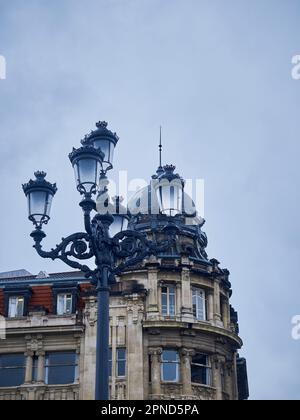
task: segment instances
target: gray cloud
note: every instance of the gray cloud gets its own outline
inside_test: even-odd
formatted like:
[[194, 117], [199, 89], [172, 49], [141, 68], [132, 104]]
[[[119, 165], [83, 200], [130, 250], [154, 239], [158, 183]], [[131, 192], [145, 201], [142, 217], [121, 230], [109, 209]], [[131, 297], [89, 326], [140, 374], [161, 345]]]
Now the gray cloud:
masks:
[[65, 270], [65, 265], [41, 260], [31, 248], [30, 225], [26, 219], [26, 205], [20, 185], [38, 169], [47, 170], [49, 180], [58, 182], [59, 190], [55, 199], [46, 242], [50, 248], [62, 236], [82, 228], [82, 217], [67, 154], [92, 127], [95, 121], [105, 118], [120, 136], [115, 169], [128, 169], [129, 176], [148, 179], [156, 168], [159, 125], [163, 124], [164, 162], [175, 163], [181, 174], [188, 178], [204, 178], [206, 183], [206, 230], [209, 240], [209, 256], [218, 258], [231, 271], [235, 305], [239, 312], [241, 331], [245, 344], [242, 354], [247, 357], [252, 398], [299, 398], [299, 343], [290, 339], [291, 317], [300, 312], [299, 301], [299, 163], [298, 119], [300, 82], [291, 78], [291, 57], [300, 53], [298, 30], [299, 1], [219, 0], [102, 0], [85, 2], [74, 0], [44, 2], [36, 0], [0, 1], [0, 52], [7, 60], [7, 80], [0, 80], [1, 164], [1, 236], [0, 271], [25, 268], [32, 272]]

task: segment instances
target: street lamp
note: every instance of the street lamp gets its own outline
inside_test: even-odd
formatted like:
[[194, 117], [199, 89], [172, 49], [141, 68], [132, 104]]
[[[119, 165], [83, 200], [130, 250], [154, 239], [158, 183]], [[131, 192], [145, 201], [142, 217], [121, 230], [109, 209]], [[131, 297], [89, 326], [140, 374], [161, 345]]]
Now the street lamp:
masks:
[[183, 199], [184, 181], [179, 175], [174, 173], [176, 168], [172, 165], [167, 165], [163, 167], [163, 170], [158, 177], [158, 181], [155, 185], [156, 194], [158, 199], [159, 204], [161, 213], [171, 217], [175, 216], [182, 213], [183, 209]]
[[100, 149], [96, 149], [91, 146], [84, 146], [78, 149], [73, 148], [73, 151], [70, 153], [69, 158], [73, 167], [74, 171], [77, 188], [80, 193], [86, 196], [90, 196], [96, 193], [101, 169], [104, 156], [104, 153]]
[[[112, 204], [109, 199], [106, 211], [100, 211], [93, 197], [97, 192], [101, 180], [106, 179], [106, 171], [112, 168], [112, 162], [113, 150], [118, 140], [116, 135], [107, 130], [107, 123], [97, 123], [97, 133], [86, 137], [81, 148], [73, 150], [69, 157], [75, 172], [77, 189], [84, 198], [79, 204], [83, 210], [84, 218], [85, 232], [79, 232], [62, 239], [61, 243], [49, 252], [42, 250], [42, 241], [46, 236], [42, 229], [42, 225], [47, 223], [50, 217], [50, 207], [51, 201], [56, 192], [56, 185], [46, 181], [44, 172], [36, 172], [36, 179], [22, 186], [29, 203], [29, 218], [33, 223], [36, 229], [30, 234], [35, 243], [34, 247], [39, 255], [44, 258], [58, 259], [64, 262], [72, 268], [81, 270], [96, 288], [98, 308], [97, 323], [95, 396], [95, 400], [109, 400], [109, 299], [110, 285], [115, 282], [115, 276], [120, 274], [129, 267], [143, 261], [145, 257], [165, 251], [174, 241], [174, 234], [170, 232], [168, 241], [158, 244], [153, 241], [148, 240], [146, 234], [126, 228], [130, 217], [126, 208], [122, 207], [120, 197], [115, 198]], [[82, 262], [94, 258], [96, 267], [92, 269]], [[106, 186], [102, 191], [100, 186], [98, 197], [107, 192]], [[92, 217], [94, 210], [96, 214]]]
[[38, 171], [34, 173], [35, 177], [35, 181], [31, 179], [28, 183], [23, 185], [23, 189], [28, 201], [28, 213], [29, 220], [33, 222], [37, 229], [41, 229], [43, 224], [47, 224], [50, 218], [50, 212], [51, 208], [52, 200], [57, 190], [56, 184], [51, 184], [45, 180], [46, 174], [47, 173]]
[[116, 133], [114, 133], [107, 129], [108, 124], [104, 121], [100, 121], [96, 123], [97, 130], [93, 131], [82, 140], [82, 145], [91, 145], [97, 149], [101, 149], [104, 154], [102, 165], [105, 172], [113, 168], [113, 163], [114, 151], [115, 147], [119, 140], [119, 138]]

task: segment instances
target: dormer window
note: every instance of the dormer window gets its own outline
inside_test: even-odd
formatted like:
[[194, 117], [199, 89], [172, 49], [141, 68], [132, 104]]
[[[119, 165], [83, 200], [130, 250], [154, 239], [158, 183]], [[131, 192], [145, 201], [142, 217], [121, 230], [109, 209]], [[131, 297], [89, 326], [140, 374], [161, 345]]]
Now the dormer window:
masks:
[[24, 315], [24, 305], [25, 301], [24, 296], [11, 296], [13, 297], [9, 297], [8, 312], [8, 317], [10, 318], [14, 318], [23, 317]]
[[10, 286], [4, 289], [5, 314], [6, 318], [18, 318], [23, 317], [27, 315], [29, 303], [31, 296], [32, 292], [30, 287], [26, 287], [22, 288], [18, 287]]
[[73, 314], [76, 312], [76, 308], [78, 296], [78, 285], [74, 283], [69, 284], [65, 283], [60, 283], [52, 286], [53, 294], [53, 301], [54, 313], [60, 316]]
[[57, 295], [57, 315], [61, 315], [70, 314], [72, 313], [72, 294], [70, 293], [61, 293]]

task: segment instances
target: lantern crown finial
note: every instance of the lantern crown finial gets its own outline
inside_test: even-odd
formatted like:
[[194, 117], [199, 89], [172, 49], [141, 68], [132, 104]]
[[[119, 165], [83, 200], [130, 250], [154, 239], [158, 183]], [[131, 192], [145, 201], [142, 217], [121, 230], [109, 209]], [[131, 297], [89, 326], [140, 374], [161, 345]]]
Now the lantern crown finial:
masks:
[[37, 180], [41, 181], [45, 179], [47, 175], [47, 173], [43, 171], [37, 171], [35, 172], [34, 173], [34, 174]]

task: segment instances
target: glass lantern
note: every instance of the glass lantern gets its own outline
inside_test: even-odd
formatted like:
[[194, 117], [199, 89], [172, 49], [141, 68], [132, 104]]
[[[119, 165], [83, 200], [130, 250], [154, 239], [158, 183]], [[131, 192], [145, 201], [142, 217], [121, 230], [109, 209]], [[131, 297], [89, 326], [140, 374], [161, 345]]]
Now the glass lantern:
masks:
[[178, 174], [174, 174], [175, 166], [171, 165], [164, 166], [164, 172], [158, 177], [158, 181], [155, 187], [161, 213], [166, 215], [172, 217], [182, 213], [183, 207], [183, 198], [184, 182]]
[[28, 202], [28, 212], [29, 218], [37, 228], [41, 228], [42, 224], [47, 224], [50, 218], [50, 213], [52, 201], [55, 194], [57, 190], [56, 184], [52, 184], [45, 180], [46, 174], [47, 173], [38, 171], [34, 174], [36, 178], [35, 180], [30, 180], [28, 183], [23, 185], [23, 190], [27, 198]]
[[92, 146], [84, 146], [76, 150], [75, 147], [72, 152], [69, 156], [71, 162], [74, 169], [75, 177], [76, 182], [78, 191], [82, 194], [90, 196], [96, 193], [98, 183], [102, 166], [104, 155], [99, 149], [96, 149]]
[[96, 123], [97, 130], [91, 132], [91, 134], [85, 137], [85, 138], [82, 142], [83, 145], [93, 145], [95, 149], [100, 149], [104, 154], [102, 166], [104, 173], [113, 168], [113, 164], [114, 150], [117, 143], [119, 139], [116, 133], [114, 133], [107, 129], [107, 122], [103, 121], [99, 121], [101, 122]]

